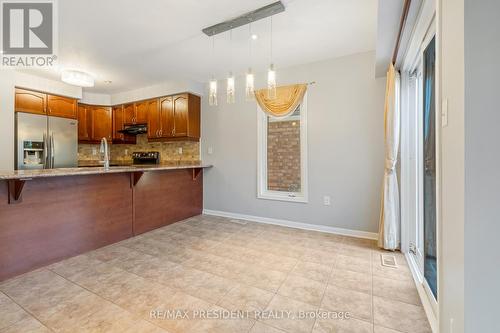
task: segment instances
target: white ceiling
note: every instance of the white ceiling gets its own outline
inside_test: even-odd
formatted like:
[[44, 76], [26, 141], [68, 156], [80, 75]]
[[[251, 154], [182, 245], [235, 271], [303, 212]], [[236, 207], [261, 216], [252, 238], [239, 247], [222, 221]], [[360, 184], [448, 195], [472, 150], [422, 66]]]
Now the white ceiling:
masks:
[[[59, 3], [59, 68], [37, 73], [45, 77], [58, 78], [61, 68], [76, 68], [95, 74], [96, 86], [84, 91], [104, 93], [114, 93], [146, 86], [169, 80], [194, 80], [205, 83], [212, 71], [219, 78], [223, 78], [231, 68], [237, 74], [242, 74], [250, 64], [256, 72], [265, 70], [270, 60], [269, 34], [270, 20], [266, 19], [254, 23], [252, 29], [259, 37], [253, 44], [253, 56], [249, 54], [249, 37], [248, 25], [233, 30], [233, 42], [229, 43], [229, 32], [215, 36], [215, 53], [212, 57], [211, 39], [202, 33], [201, 29], [258, 8], [273, 2], [273, 0], [104, 0], [63, 0]], [[287, 10], [273, 17], [273, 51], [276, 68], [281, 68], [325, 59], [374, 50], [376, 40], [377, 0], [282, 0]], [[104, 80], [111, 80], [112, 84], [105, 84]]]

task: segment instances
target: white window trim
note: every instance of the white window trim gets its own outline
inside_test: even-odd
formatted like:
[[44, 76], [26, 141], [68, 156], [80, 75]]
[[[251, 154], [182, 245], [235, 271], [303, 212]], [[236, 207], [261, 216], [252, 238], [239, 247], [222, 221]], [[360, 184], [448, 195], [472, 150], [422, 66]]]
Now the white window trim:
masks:
[[307, 152], [308, 148], [307, 139], [307, 94], [306, 92], [300, 105], [300, 127], [301, 171], [301, 193], [293, 193], [281, 191], [273, 191], [267, 189], [267, 114], [260, 109], [257, 105], [258, 140], [257, 159], [257, 198], [261, 199], [293, 202], [308, 203], [308, 189]]

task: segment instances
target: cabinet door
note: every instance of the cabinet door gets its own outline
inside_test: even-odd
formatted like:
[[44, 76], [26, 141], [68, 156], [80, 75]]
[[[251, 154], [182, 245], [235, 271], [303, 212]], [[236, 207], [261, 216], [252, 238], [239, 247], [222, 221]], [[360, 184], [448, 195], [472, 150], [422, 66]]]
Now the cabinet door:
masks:
[[112, 138], [112, 119], [111, 108], [95, 106], [91, 108], [93, 123], [93, 141], [100, 141], [104, 136], [111, 144]]
[[173, 96], [174, 128], [174, 137], [184, 137], [188, 135], [188, 96], [186, 95]]
[[136, 122], [135, 106], [134, 103], [130, 103], [132, 104], [127, 104], [123, 106], [124, 118], [124, 124], [135, 124]]
[[23, 112], [39, 114], [46, 114], [46, 96], [48, 95], [42, 93], [16, 88], [15, 91], [15, 112]]
[[147, 124], [148, 110], [151, 100], [147, 100], [149, 101], [144, 101], [136, 103], [135, 104], [135, 122], [138, 124]]
[[123, 108], [122, 106], [112, 107], [113, 130], [113, 141], [123, 141], [124, 139], [124, 135], [125, 134], [118, 132], [124, 128], [124, 115]]
[[148, 102], [147, 116], [148, 122], [147, 120], [148, 126], [148, 138], [152, 138], [151, 139], [160, 137], [161, 122], [160, 119], [160, 111], [159, 106], [158, 99], [155, 99]]
[[171, 96], [160, 98], [160, 125], [161, 123], [160, 131], [160, 137], [174, 137], [174, 120], [173, 99]]
[[75, 99], [59, 96], [47, 95], [47, 114], [50, 116], [62, 117], [66, 118], [77, 119], [77, 103]]
[[92, 138], [92, 115], [90, 111], [86, 105], [78, 105], [78, 113], [77, 117], [78, 121], [78, 141], [90, 141]]

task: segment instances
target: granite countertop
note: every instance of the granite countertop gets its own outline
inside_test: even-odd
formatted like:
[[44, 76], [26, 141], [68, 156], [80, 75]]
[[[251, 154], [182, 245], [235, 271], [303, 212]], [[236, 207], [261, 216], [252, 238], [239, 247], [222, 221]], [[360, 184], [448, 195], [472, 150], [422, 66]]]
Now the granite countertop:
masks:
[[112, 166], [107, 170], [102, 167], [91, 166], [87, 167], [49, 169], [27, 170], [5, 171], [0, 171], [0, 180], [10, 180], [36, 178], [67, 176], [92, 175], [97, 174], [120, 173], [153, 171], [170, 170], [186, 169], [201, 168], [211, 168], [211, 165], [200, 163], [191, 163], [174, 163], [151, 165], [144, 165]]

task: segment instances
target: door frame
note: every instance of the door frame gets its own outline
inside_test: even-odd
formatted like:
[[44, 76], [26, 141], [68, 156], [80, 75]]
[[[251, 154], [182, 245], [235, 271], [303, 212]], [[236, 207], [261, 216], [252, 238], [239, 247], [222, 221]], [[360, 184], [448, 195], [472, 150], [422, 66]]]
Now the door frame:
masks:
[[[410, 191], [421, 182], [417, 179], [417, 184], [412, 184], [410, 175], [412, 163], [420, 164], [418, 155], [414, 155], [416, 159], [411, 161], [411, 153], [409, 145], [409, 126], [415, 126], [410, 121], [409, 116], [402, 116], [401, 130], [401, 250], [406, 256], [421, 299], [433, 330], [437, 330], [438, 304], [420, 270], [414, 256], [410, 254], [410, 224], [412, 216], [411, 205], [417, 205], [412, 199]], [[404, 115], [409, 106], [409, 76], [422, 54], [425, 47], [429, 44], [433, 37], [438, 35], [436, 23], [436, 1], [428, 0], [423, 2], [410, 38], [410, 42], [404, 55], [401, 67], [402, 115]], [[440, 244], [441, 208], [441, 132], [441, 113], [439, 89], [436, 88], [435, 108], [436, 126], [436, 237], [437, 258], [440, 258], [441, 248]], [[439, 71], [440, 67], [438, 51], [436, 51], [436, 76], [435, 81], [436, 87], [439, 87]], [[438, 39], [436, 37], [436, 50], [440, 47]], [[421, 215], [419, 206], [414, 213]], [[438, 287], [439, 291], [439, 270], [437, 271]], [[419, 190], [418, 198], [422, 192]], [[418, 168], [414, 170], [420, 173]], [[415, 154], [419, 152], [412, 151]]]

